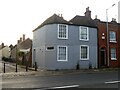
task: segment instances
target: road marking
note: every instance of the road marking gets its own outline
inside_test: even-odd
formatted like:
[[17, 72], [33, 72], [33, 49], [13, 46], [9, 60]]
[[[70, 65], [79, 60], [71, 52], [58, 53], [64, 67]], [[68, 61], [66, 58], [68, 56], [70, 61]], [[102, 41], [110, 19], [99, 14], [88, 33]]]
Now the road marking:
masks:
[[105, 82], [105, 84], [110, 84], [119, 83], [120, 81], [107, 81], [109, 82]]
[[79, 85], [71, 85], [69, 86], [65, 86], [55, 87], [49, 88], [52, 89], [59, 89], [68, 88], [79, 87]]

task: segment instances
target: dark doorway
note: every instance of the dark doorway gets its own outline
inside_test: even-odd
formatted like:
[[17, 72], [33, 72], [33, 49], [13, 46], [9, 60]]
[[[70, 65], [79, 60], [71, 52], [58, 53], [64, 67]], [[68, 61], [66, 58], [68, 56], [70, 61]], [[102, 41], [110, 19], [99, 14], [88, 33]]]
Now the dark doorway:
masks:
[[101, 48], [101, 66], [106, 66], [106, 53], [105, 48]]

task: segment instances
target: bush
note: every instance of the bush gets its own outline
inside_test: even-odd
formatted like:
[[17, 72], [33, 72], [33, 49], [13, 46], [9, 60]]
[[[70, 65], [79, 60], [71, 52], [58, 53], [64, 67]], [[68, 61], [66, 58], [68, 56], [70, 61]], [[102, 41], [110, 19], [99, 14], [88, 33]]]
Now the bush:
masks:
[[5, 57], [2, 57], [3, 62], [4, 61], [8, 61], [9, 59]]
[[2, 57], [2, 61], [15, 63], [15, 60], [14, 60], [10, 58]]

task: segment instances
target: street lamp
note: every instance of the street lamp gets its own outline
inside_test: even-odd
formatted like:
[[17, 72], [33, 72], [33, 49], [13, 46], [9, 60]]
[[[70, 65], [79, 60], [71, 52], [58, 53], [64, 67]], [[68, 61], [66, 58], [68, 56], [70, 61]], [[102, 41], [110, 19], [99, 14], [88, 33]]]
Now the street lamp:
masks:
[[17, 71], [17, 63], [18, 65], [17, 58], [17, 53], [18, 55], [17, 48], [17, 44], [16, 46], [16, 73]]
[[106, 25], [107, 29], [106, 27], [107, 31], [107, 51], [108, 57], [107, 55], [108, 59], [107, 57], [108, 63], [107, 63], [109, 68], [110, 65], [109, 60], [109, 35], [108, 22], [108, 10], [117, 4], [113, 4], [112, 6], [106, 9], [106, 22], [107, 20]]

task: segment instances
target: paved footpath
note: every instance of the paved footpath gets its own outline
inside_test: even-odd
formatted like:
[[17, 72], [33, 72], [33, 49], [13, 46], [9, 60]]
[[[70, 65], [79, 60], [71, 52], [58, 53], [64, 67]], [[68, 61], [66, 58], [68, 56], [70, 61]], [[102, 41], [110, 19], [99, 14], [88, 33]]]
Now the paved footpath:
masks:
[[37, 69], [37, 71], [35, 71], [35, 68], [29, 68], [27, 72], [26, 73], [26, 69], [25, 66], [22, 66], [18, 65], [18, 70], [17, 71], [19, 72], [15, 72], [16, 68], [15, 63], [8, 63], [7, 61], [6, 66], [6, 71], [7, 72], [3, 73], [3, 66], [4, 66], [2, 62], [0, 62], [0, 74], [2, 77], [3, 78], [9, 78], [17, 76], [26, 76], [30, 75], [41, 76], [56, 75], [70, 74], [75, 73], [92, 73], [99, 72], [97, 73], [101, 72], [105, 72], [108, 71], [106, 72], [110, 71], [108, 72], [115, 70], [116, 71], [120, 70], [120, 69], [116, 68], [112, 69], [114, 68], [108, 68], [100, 69], [96, 69], [82, 70], [45, 70]]
[[116, 71], [117, 73], [119, 69], [120, 71], [120, 69], [114, 68], [116, 69], [111, 68], [101, 69], [97, 69], [83, 70], [65, 70], [51, 71], [45, 70], [37, 69], [37, 71], [34, 70], [34, 68], [28, 68], [30, 69], [26, 72], [27, 71], [12, 72], [6, 73], [2, 73], [2, 78], [10, 78], [20, 76], [26, 76], [30, 75], [39, 76], [43, 76], [58, 75], [70, 74], [77, 73], [94, 73], [107, 72]]

